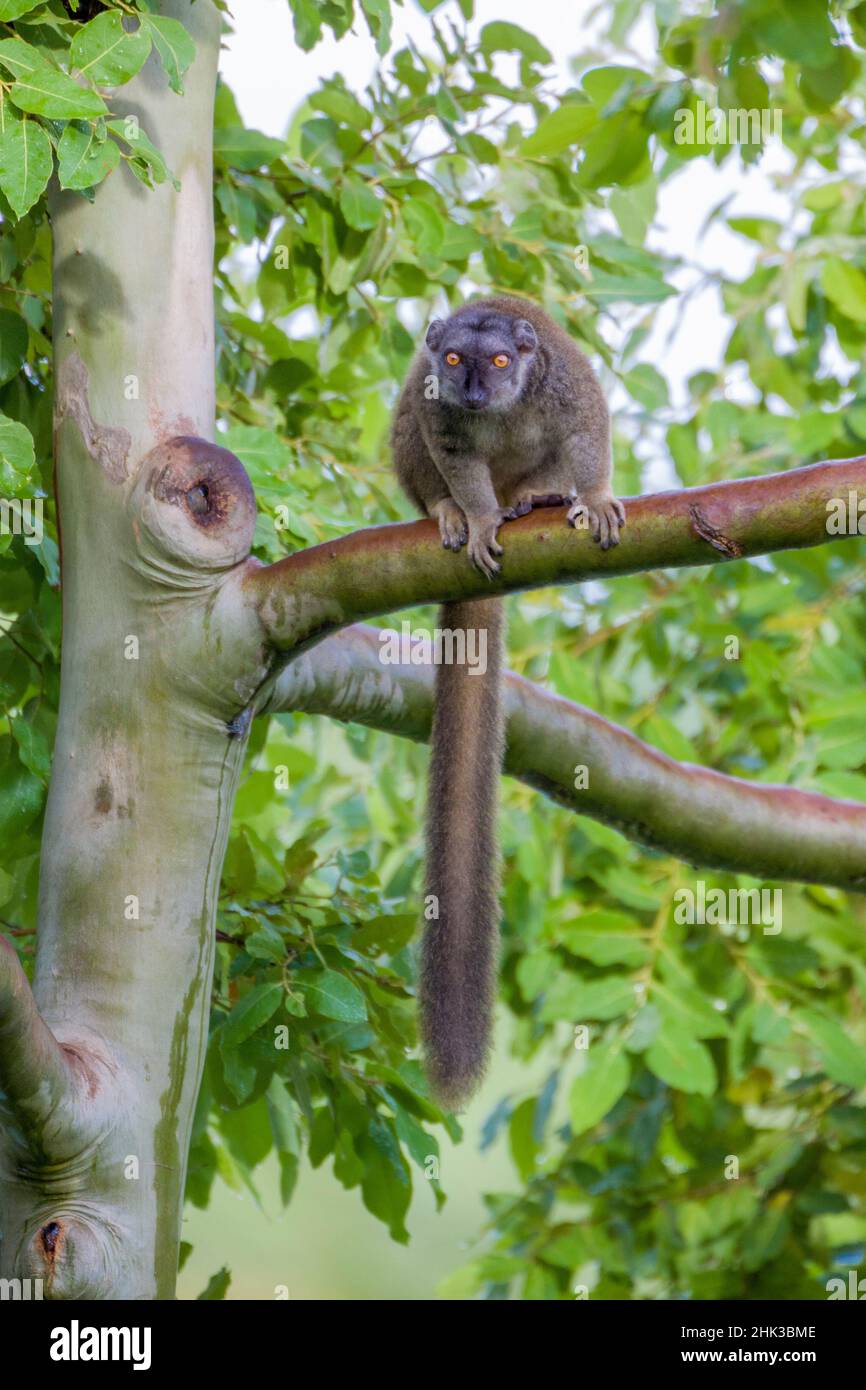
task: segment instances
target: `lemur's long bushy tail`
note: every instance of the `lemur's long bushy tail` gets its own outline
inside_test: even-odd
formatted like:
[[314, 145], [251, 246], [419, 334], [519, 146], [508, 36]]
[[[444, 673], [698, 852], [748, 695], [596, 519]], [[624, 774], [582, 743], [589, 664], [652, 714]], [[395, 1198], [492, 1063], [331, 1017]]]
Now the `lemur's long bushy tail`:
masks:
[[427, 902], [432, 904], [423, 939], [420, 987], [420, 1020], [429, 1079], [436, 1098], [452, 1109], [464, 1103], [483, 1075], [490, 1046], [498, 948], [498, 850], [496, 830], [499, 782], [504, 746], [502, 679], [505, 614], [503, 601], [499, 598], [448, 603], [441, 610], [438, 623], [443, 631], [466, 631], [468, 653], [479, 653], [486, 632], [486, 671], [473, 673], [469, 664], [441, 664], [437, 667], [427, 819]]

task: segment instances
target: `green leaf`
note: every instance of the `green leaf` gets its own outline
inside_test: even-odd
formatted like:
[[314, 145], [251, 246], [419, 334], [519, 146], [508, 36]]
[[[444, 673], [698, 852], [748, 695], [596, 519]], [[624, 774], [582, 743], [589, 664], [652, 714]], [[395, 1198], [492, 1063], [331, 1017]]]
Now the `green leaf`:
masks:
[[125, 83], [140, 70], [149, 55], [151, 48], [151, 28], [143, 22], [134, 30], [125, 29], [119, 12], [111, 11], [100, 14], [77, 30], [71, 45], [71, 63], [91, 80], [100, 85], [114, 87]]
[[[15, 496], [20, 488], [27, 480], [35, 464], [34, 442], [31, 434], [27, 427], [0, 414], [0, 490], [6, 495]], [[0, 311], [0, 334], [3, 329], [3, 315]]]
[[94, 118], [106, 113], [107, 108], [100, 94], [81, 86], [73, 78], [46, 66], [36, 69], [16, 80], [9, 91], [9, 97], [20, 110], [54, 119], [83, 119]]
[[376, 226], [381, 218], [384, 210], [384, 202], [378, 198], [372, 188], [355, 176], [349, 175], [344, 179], [340, 192], [340, 208], [347, 223], [356, 230], [369, 230]]
[[244, 941], [245, 950], [255, 959], [282, 965], [285, 960], [286, 952], [286, 943], [277, 928], [264, 917], [260, 917], [258, 928], [247, 936]]
[[677, 1024], [696, 1037], [704, 1038], [726, 1036], [730, 1029], [724, 1015], [714, 1008], [702, 993], [671, 969], [674, 960], [671, 956], [663, 982], [660, 978], [653, 981], [652, 997], [663, 1019]]
[[19, 756], [24, 766], [46, 784], [50, 775], [51, 761], [51, 753], [46, 736], [42, 731], [23, 717], [11, 720], [12, 734], [18, 746]]
[[588, 959], [600, 966], [620, 964], [630, 967], [639, 967], [647, 960], [649, 947], [634, 919], [620, 913], [602, 910], [582, 914], [574, 924], [569, 923], [558, 935], [561, 942], [572, 954]]
[[0, 187], [17, 217], [21, 218], [35, 203], [46, 187], [52, 170], [52, 154], [50, 141], [44, 129], [38, 122], [20, 115], [8, 99], [5, 92], [0, 89]]
[[650, 363], [639, 363], [624, 376], [623, 383], [630, 394], [649, 412], [656, 412], [669, 406], [669, 398], [667, 382], [660, 372]]
[[607, 1020], [626, 1014], [634, 1004], [635, 996], [633, 981], [627, 976], [613, 975], [595, 980], [585, 981], [575, 974], [563, 973], [555, 979], [544, 1000], [539, 1015], [542, 1022], [566, 1020], [575, 1025], [588, 1020]]
[[488, 56], [495, 52], [520, 52], [527, 60], [544, 65], [553, 63], [553, 57], [537, 38], [516, 24], [503, 21], [492, 21], [482, 27], [479, 40], [481, 51]]
[[39, 51], [18, 37], [0, 40], [0, 65], [6, 68], [17, 78], [42, 70], [57, 71]]
[[370, 861], [369, 856], [365, 850], [355, 850], [350, 852], [339, 851], [337, 857], [337, 864], [341, 874], [354, 879], [363, 879], [370, 871]]
[[526, 1268], [525, 1262], [517, 1258], [503, 1255], [493, 1255], [477, 1259], [457, 1270], [438, 1283], [436, 1290], [438, 1298], [447, 1301], [465, 1301], [475, 1298], [487, 1281], [502, 1283], [524, 1272]]
[[595, 1126], [620, 1099], [628, 1087], [630, 1075], [629, 1062], [620, 1040], [593, 1043], [590, 1047], [585, 1069], [575, 1080], [570, 1093], [569, 1108], [571, 1127], [574, 1135], [578, 1135]]
[[654, 1074], [669, 1085], [681, 1091], [709, 1096], [713, 1094], [716, 1084], [716, 1075], [712, 1057], [705, 1045], [674, 1023], [665, 1022], [654, 1041], [645, 1054], [646, 1063]]
[[29, 339], [27, 323], [21, 316], [12, 310], [0, 309], [0, 384], [7, 382], [18, 373], [26, 357]]
[[45, 792], [42, 782], [23, 766], [11, 738], [4, 735], [0, 740], [0, 842], [6, 843], [26, 830], [41, 808]]
[[265, 1097], [274, 1143], [279, 1151], [291, 1154], [297, 1157], [300, 1153], [300, 1143], [298, 1131], [298, 1119], [294, 1104], [284, 1082], [276, 1074], [271, 1078]]
[[634, 86], [652, 81], [649, 74], [643, 70], [619, 65], [604, 65], [589, 70], [581, 79], [581, 86], [596, 107], [605, 108], [624, 87], [628, 93]]
[[281, 1002], [283, 991], [280, 984], [262, 984], [254, 987], [235, 1005], [221, 1033], [221, 1049], [238, 1047], [272, 1017]]
[[376, 48], [378, 53], [381, 57], [387, 52], [390, 45], [391, 27], [391, 15], [390, 0], [361, 0], [361, 5], [371, 34], [376, 41]]
[[368, 129], [372, 121], [372, 115], [347, 89], [335, 81], [327, 85], [310, 97], [310, 105], [335, 120], [358, 130]]
[[631, 246], [642, 247], [646, 239], [649, 228], [655, 216], [657, 201], [657, 184], [655, 178], [650, 177], [640, 183], [624, 188], [614, 188], [609, 196], [608, 204], [618, 223], [625, 239]]
[[195, 44], [182, 23], [175, 19], [148, 14], [142, 16], [142, 27], [149, 32], [173, 91], [179, 94], [183, 92], [182, 78], [195, 58]]
[[[283, 480], [290, 470], [292, 462], [291, 449], [275, 431], [259, 426], [233, 425], [221, 438], [221, 442], [241, 459], [248, 471], [254, 484], [259, 488]], [[316, 862], [314, 853], [311, 862]]]
[[284, 1208], [288, 1206], [296, 1186], [300, 1168], [300, 1162], [298, 1157], [292, 1154], [281, 1152], [277, 1155], [280, 1171], [280, 1199]]
[[445, 233], [439, 248], [439, 254], [444, 261], [464, 261], [469, 255], [484, 249], [484, 240], [473, 228], [465, 224], [452, 221], [448, 221], [445, 228]]
[[542, 157], [559, 153], [577, 143], [598, 123], [600, 113], [590, 104], [581, 105], [571, 103], [562, 105], [541, 120], [532, 134], [524, 140], [520, 148], [520, 153], [529, 157]]
[[542, 949], [524, 953], [517, 962], [515, 974], [521, 993], [527, 1001], [531, 1001], [547, 990], [562, 968], [562, 959], [557, 953]]
[[826, 295], [837, 308], [847, 317], [857, 322], [866, 322], [866, 274], [855, 266], [837, 257], [828, 257], [824, 262], [821, 274], [821, 283]]
[[660, 279], [641, 274], [617, 275], [593, 269], [591, 279], [584, 287], [583, 291], [587, 298], [606, 304], [613, 302], [635, 303], [635, 304], [660, 302], [670, 297], [676, 293], [675, 289]]
[[602, 119], [588, 135], [584, 143], [585, 156], [580, 169], [581, 185], [595, 187], [645, 179], [651, 172], [647, 149], [648, 132], [641, 118], [632, 111], [626, 110]]
[[535, 1170], [538, 1145], [534, 1133], [534, 1121], [536, 1106], [536, 1097], [530, 1097], [517, 1106], [512, 1115], [509, 1125], [509, 1145], [514, 1163], [522, 1182], [528, 1182]]
[[370, 1125], [369, 1134], [362, 1134], [354, 1145], [364, 1166], [361, 1186], [364, 1203], [373, 1214], [388, 1225], [392, 1238], [399, 1243], [407, 1243], [409, 1238], [403, 1222], [411, 1196], [411, 1175], [394, 1134], [385, 1122], [377, 1118]]
[[295, 38], [298, 45], [303, 51], [310, 51], [321, 37], [322, 19], [320, 8], [316, 0], [288, 0], [292, 11]]
[[0, 0], [0, 21], [8, 21], [16, 19], [31, 11], [40, 7], [44, 0]]
[[214, 136], [214, 152], [228, 164], [238, 169], [251, 172], [280, 158], [286, 151], [285, 142], [265, 135], [257, 130], [238, 127], [231, 127], [217, 130]]
[[137, 125], [133, 127], [126, 118], [109, 120], [106, 124], [109, 130], [126, 144], [131, 153], [128, 163], [130, 169], [141, 181], [153, 186], [170, 178], [176, 190], [180, 190], [180, 184], [168, 168], [163, 157], [142, 129]]
[[230, 1270], [224, 1265], [216, 1274], [212, 1275], [204, 1291], [198, 1295], [197, 1301], [216, 1301], [225, 1299], [231, 1280]]
[[840, 1084], [858, 1089], [866, 1085], [866, 1057], [862, 1045], [846, 1034], [839, 1023], [813, 1010], [801, 1009], [793, 1013], [793, 1018], [807, 1033], [811, 1042], [818, 1052], [827, 1075]]
[[365, 999], [359, 988], [346, 977], [335, 971], [326, 969], [306, 986], [305, 997], [311, 1011], [322, 1016], [344, 1022], [361, 1022], [367, 1019], [367, 1011]]
[[812, 64], [822, 67], [831, 63], [835, 52], [833, 45], [835, 33], [825, 0], [788, 0], [787, 4], [773, 4], [766, 6], [756, 6], [753, 20], [757, 41], [782, 57], [798, 63]]
[[97, 138], [96, 125], [70, 122], [66, 125], [58, 145], [58, 175], [62, 187], [77, 190], [96, 185], [116, 167], [120, 160], [120, 151], [114, 140]]
[[401, 217], [404, 223], [409, 237], [414, 244], [417, 252], [420, 256], [437, 254], [445, 235], [446, 224], [435, 208], [428, 202], [419, 198], [413, 198], [402, 204]]
[[[220, 1132], [232, 1156], [249, 1182], [253, 1169], [259, 1166], [273, 1149], [273, 1133], [265, 1096], [259, 1095], [255, 1101], [238, 1109], [224, 1111], [219, 1117]], [[277, 1078], [271, 1077], [268, 1090]]]
[[373, 919], [354, 931], [351, 938], [351, 944], [355, 949], [373, 954], [392, 953], [408, 944], [415, 934], [417, 927], [417, 916], [413, 913], [381, 916]]

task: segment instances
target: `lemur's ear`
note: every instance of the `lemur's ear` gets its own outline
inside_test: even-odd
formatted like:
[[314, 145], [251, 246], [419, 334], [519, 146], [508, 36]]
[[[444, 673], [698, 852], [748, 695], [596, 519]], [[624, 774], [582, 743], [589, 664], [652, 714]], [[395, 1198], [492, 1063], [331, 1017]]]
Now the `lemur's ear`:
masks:
[[440, 347], [443, 337], [445, 326], [444, 321], [439, 319], [433, 319], [428, 327], [425, 339], [426, 344], [432, 351], [436, 351]]
[[515, 320], [513, 328], [513, 338], [518, 351], [522, 353], [527, 353], [535, 350], [539, 344], [535, 329], [529, 321], [524, 319]]

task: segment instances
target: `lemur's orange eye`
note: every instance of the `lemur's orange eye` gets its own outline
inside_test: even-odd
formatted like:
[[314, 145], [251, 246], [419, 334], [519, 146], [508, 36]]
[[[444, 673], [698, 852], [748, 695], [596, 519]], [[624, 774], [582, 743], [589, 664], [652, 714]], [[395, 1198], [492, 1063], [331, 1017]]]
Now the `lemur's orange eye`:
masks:
[[459, 355], [453, 351], [446, 354], [446, 363], [450, 366], [455, 366], [459, 364], [461, 360]]
[[496, 354], [492, 359], [493, 365], [499, 368], [504, 368], [508, 366], [510, 359], [508, 355], [504, 353]]

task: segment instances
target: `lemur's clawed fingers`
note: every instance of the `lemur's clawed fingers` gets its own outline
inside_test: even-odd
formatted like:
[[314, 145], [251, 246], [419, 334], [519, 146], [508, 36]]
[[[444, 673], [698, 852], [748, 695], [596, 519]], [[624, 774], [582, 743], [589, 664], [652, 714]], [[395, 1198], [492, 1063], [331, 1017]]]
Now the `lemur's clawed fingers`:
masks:
[[491, 580], [499, 572], [501, 568], [495, 557], [503, 554], [503, 548], [497, 539], [498, 529], [507, 514], [505, 510], [501, 509], [489, 516], [468, 519], [469, 533], [468, 545], [470, 558], [475, 566]]
[[619, 531], [625, 520], [624, 509], [621, 502], [609, 494], [601, 498], [585, 501], [574, 501], [567, 514], [568, 523], [579, 529], [589, 528], [593, 539], [604, 551], [619, 544]]
[[619, 545], [619, 530], [622, 523], [620, 513], [624, 514], [621, 503], [612, 497], [600, 504], [598, 508], [599, 530], [599, 537], [602, 549], [606, 550]]
[[502, 548], [495, 542], [488, 542], [470, 537], [469, 544], [469, 554], [474, 565], [489, 579], [493, 578], [500, 572], [501, 566], [493, 556], [503, 553]]
[[436, 505], [434, 511], [439, 527], [443, 547], [456, 552], [468, 542], [468, 531], [465, 517], [459, 506], [450, 499], [445, 499]]

